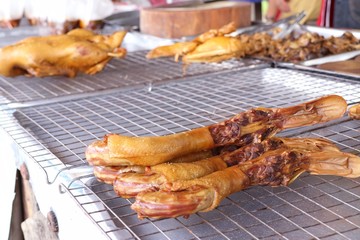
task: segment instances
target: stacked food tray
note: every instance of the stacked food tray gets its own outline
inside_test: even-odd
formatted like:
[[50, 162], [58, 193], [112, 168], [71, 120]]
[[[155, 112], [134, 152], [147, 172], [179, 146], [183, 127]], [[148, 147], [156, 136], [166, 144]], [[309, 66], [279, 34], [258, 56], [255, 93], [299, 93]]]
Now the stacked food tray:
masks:
[[[353, 239], [360, 235], [360, 179], [347, 179], [340, 177], [303, 175], [288, 187], [254, 187], [234, 194], [225, 199], [218, 208], [210, 212], [193, 214], [187, 219], [182, 217], [162, 220], [138, 219], [136, 214], [129, 208], [133, 201], [117, 197], [111, 186], [97, 181], [85, 159], [84, 154], [85, 147], [96, 139], [100, 139], [107, 133], [113, 132], [130, 136], [157, 136], [179, 132], [217, 122], [253, 107], [280, 107], [293, 105], [325, 95], [336, 94], [343, 96], [350, 105], [360, 102], [360, 80], [355, 78], [349, 79], [305, 71], [282, 68], [274, 68], [267, 64], [260, 63], [243, 68], [225, 68], [218, 70], [212, 65], [193, 65], [193, 71], [198, 73], [183, 76], [181, 66], [177, 64], [178, 76], [153, 84], [136, 82], [142, 76], [149, 76], [148, 65], [131, 70], [127, 74], [136, 81], [135, 85], [122, 83], [121, 66], [128, 65], [133, 61], [130, 56], [117, 65], [117, 73], [106, 75], [111, 68], [91, 79], [84, 76], [74, 79], [60, 79], [71, 84], [86, 78], [94, 85], [104, 77], [117, 82], [116, 89], [112, 90], [94, 89], [93, 95], [86, 91], [78, 92], [70, 97], [60, 97], [53, 94], [42, 101], [29, 101], [17, 99], [21, 104], [4, 104], [9, 107], [3, 110], [0, 121], [2, 127], [19, 147], [44, 170], [51, 184], [62, 170], [70, 176], [81, 168], [89, 168], [88, 172], [75, 178], [60, 179], [62, 192], [71, 196], [82, 210], [109, 239], [294, 239]], [[333, 141], [344, 151], [360, 155], [360, 122], [345, 117], [329, 123], [282, 132], [282, 136], [293, 136], [321, 137]], [[172, 64], [170, 59], [164, 59], [162, 65], [156, 65], [156, 74], [160, 76], [169, 76], [167, 64]], [[199, 73], [197, 67], [211, 69]], [[107, 81], [97, 86], [108, 85]], [[49, 79], [36, 79], [44, 82]]]

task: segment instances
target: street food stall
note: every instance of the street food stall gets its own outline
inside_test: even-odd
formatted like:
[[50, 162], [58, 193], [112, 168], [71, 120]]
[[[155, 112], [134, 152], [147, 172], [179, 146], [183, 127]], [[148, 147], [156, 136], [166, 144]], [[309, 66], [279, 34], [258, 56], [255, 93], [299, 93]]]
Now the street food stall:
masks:
[[[239, 22], [234, 26], [228, 23], [207, 29], [190, 36], [165, 38], [144, 33], [137, 29], [118, 27], [113, 22], [95, 33], [75, 29], [67, 34], [43, 34], [45, 27], [21, 26], [1, 31], [2, 45], [0, 75], [0, 138], [8, 155], [6, 161], [14, 163], [22, 174], [18, 179], [31, 185], [24, 195], [27, 215], [21, 226], [29, 240], [29, 228], [36, 226], [31, 220], [42, 217], [47, 224], [45, 230], [52, 239], [71, 239], [75, 236], [90, 239], [356, 239], [360, 233], [360, 79], [358, 69], [352, 65], [329, 67], [330, 63], [342, 61], [359, 62], [360, 34], [354, 31], [297, 25], [300, 14], [273, 25], [245, 26]], [[249, 10], [250, 3], [240, 3]]]

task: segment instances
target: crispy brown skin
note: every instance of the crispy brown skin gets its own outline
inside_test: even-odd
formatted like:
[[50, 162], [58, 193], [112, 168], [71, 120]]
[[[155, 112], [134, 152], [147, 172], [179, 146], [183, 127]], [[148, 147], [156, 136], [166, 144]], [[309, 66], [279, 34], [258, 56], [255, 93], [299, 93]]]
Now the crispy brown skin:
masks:
[[[293, 150], [285, 148], [281, 148], [273, 151], [268, 151], [263, 155], [255, 159], [221, 170], [200, 178], [170, 183], [163, 189], [157, 192], [143, 192], [137, 195], [136, 200], [131, 207], [138, 213], [139, 218], [149, 217], [154, 218], [161, 218], [185, 216], [201, 211], [205, 212], [212, 210], [218, 206], [223, 199], [231, 194], [242, 190], [248, 187], [257, 185], [286, 186], [303, 172], [307, 170], [311, 163], [311, 152], [304, 150]], [[337, 150], [335, 153], [340, 154]]]
[[4, 47], [0, 51], [0, 75], [11, 77], [22, 75], [41, 77], [57, 75], [62, 75], [70, 77], [75, 77], [78, 72], [89, 74], [94, 74], [100, 71], [104, 68], [108, 61], [115, 57], [124, 57], [126, 54], [126, 50], [120, 47], [126, 32], [116, 32], [108, 36], [95, 34], [90, 31], [83, 29], [76, 29], [66, 34], [49, 36], [31, 37], [9, 46]]

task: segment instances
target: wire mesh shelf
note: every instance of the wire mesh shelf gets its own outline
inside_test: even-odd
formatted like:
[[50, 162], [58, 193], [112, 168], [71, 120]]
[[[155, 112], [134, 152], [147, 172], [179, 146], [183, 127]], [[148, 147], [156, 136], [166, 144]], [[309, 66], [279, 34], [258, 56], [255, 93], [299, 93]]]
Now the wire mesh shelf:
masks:
[[185, 69], [181, 63], [177, 63], [171, 58], [166, 58], [149, 60], [145, 58], [146, 51], [139, 51], [137, 52], [131, 52], [123, 59], [113, 59], [106, 67], [103, 71], [95, 75], [79, 75], [73, 79], [60, 76], [55, 77], [33, 78], [22, 76], [11, 78], [0, 77], [0, 104], [14, 103], [43, 100], [65, 96], [88, 93], [97, 91], [158, 82], [192, 76], [210, 73], [232, 69], [236, 69], [256, 65], [266, 64], [264, 61], [247, 59], [243, 60], [233, 60], [221, 63], [205, 64], [191, 64]]
[[[85, 147], [94, 140], [102, 138], [106, 133], [114, 132], [131, 136], [162, 135], [183, 131], [220, 121], [244, 110], [254, 107], [279, 107], [293, 105], [328, 94], [338, 94], [344, 97], [350, 105], [360, 101], [360, 82], [288, 69], [268, 68], [257, 68], [246, 71], [228, 71], [214, 75], [205, 75], [154, 86], [119, 92], [112, 95], [104, 95], [20, 109], [0, 117], [1, 127], [48, 173], [54, 170], [51, 159], [56, 167], [55, 176], [64, 169], [87, 165], [84, 155]], [[81, 207], [111, 239], [125, 238], [156, 239], [253, 239], [261, 238], [290, 239], [338, 238], [350, 239], [360, 233], [360, 194], [359, 179], [346, 179], [338, 177], [312, 176], [305, 174], [289, 187], [272, 188], [268, 187], [256, 187], [231, 195], [214, 211], [192, 215], [187, 219], [181, 218], [162, 220], [138, 220], [136, 215], [130, 208], [131, 201], [117, 197], [113, 191], [111, 186], [97, 182], [94, 177], [82, 178], [65, 187], [67, 192], [78, 202]], [[310, 129], [301, 135], [321, 136], [336, 142], [342, 149], [359, 155], [360, 143], [360, 122], [345, 118], [338, 122], [316, 129]], [[29, 137], [36, 146], [27, 146]]]

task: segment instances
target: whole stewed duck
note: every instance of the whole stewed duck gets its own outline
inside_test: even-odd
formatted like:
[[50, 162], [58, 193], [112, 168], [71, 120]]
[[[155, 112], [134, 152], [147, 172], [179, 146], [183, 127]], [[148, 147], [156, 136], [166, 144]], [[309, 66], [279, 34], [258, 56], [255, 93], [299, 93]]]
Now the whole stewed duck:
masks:
[[11, 77], [22, 75], [41, 77], [58, 75], [62, 75], [70, 77], [75, 77], [77, 73], [94, 74], [102, 70], [109, 61], [114, 57], [120, 58], [126, 56], [126, 49], [120, 47], [127, 32], [122, 31], [116, 32], [110, 35], [97, 35], [90, 31], [83, 29], [75, 29], [66, 34], [60, 35], [30, 37], [14, 44], [0, 49], [0, 75]]

